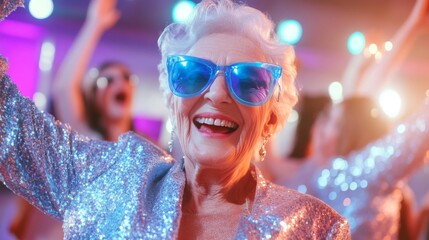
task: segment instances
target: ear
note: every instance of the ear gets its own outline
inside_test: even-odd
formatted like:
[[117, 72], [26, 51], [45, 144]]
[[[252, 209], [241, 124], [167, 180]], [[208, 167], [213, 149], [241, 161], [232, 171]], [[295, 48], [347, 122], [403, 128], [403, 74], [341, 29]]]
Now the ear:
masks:
[[269, 115], [268, 119], [265, 124], [264, 126], [263, 135], [265, 136], [274, 133], [278, 124], [278, 118], [276, 114], [272, 111], [271, 111]]

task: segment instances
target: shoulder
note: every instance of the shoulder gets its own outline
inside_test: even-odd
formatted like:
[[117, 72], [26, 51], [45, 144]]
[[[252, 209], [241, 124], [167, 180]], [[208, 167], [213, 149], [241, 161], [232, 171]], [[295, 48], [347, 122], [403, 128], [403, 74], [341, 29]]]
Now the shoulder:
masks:
[[119, 138], [118, 144], [121, 146], [120, 148], [123, 153], [124, 154], [131, 157], [132, 159], [136, 159], [140, 161], [144, 159], [144, 163], [151, 165], [154, 163], [172, 163], [173, 159], [171, 155], [150, 140], [140, 135], [130, 131], [121, 135]]
[[168, 155], [165, 151], [156, 144], [155, 144], [153, 140], [144, 135], [131, 131], [125, 133], [120, 136], [118, 142], [119, 142], [123, 144], [131, 145], [135, 147], [138, 147], [143, 148], [147, 150], [151, 150], [155, 151], [160, 154], [164, 155]]
[[291, 189], [271, 183], [268, 183], [266, 192], [261, 202], [263, 204], [271, 205], [272, 214], [279, 216], [284, 224], [287, 226], [294, 226], [294, 232], [300, 232], [306, 236], [324, 236], [323, 239], [348, 239], [350, 233], [348, 221], [340, 215], [332, 208], [320, 200], [307, 194], [303, 194]]
[[337, 212], [329, 206], [320, 200], [314, 197], [307, 194], [300, 193], [292, 189], [272, 183], [268, 183], [270, 187], [267, 190], [267, 196], [271, 196], [274, 204], [283, 208], [286, 207], [289, 209], [296, 210], [312, 209], [311, 212], [318, 211], [325, 213], [329, 213], [335, 216], [339, 216]]

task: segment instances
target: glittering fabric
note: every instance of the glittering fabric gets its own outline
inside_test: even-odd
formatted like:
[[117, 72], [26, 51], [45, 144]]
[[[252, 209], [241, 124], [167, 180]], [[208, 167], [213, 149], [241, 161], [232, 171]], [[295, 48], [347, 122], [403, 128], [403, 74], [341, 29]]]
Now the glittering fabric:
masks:
[[0, 54], [0, 78], [2, 78], [6, 72], [7, 68], [8, 68], [8, 64], [6, 60], [7, 59], [4, 59]]
[[327, 166], [317, 170], [310, 159], [299, 172], [287, 182], [282, 184], [314, 196], [322, 200], [348, 219], [351, 229], [352, 239], [397, 239], [398, 235], [400, 202], [402, 198], [399, 188], [405, 178], [418, 169], [427, 161], [427, 151], [429, 147], [429, 115], [427, 103], [424, 110], [412, 120], [399, 125], [386, 137], [368, 146], [361, 151], [353, 153], [348, 158], [336, 158]]
[[24, 0], [0, 0], [0, 21], [4, 19], [7, 15], [18, 7], [23, 6], [24, 6], [23, 1]]
[[[6, 76], [0, 80], [0, 180], [16, 193], [24, 197], [43, 211], [64, 221], [65, 239], [177, 239], [181, 214], [181, 204], [185, 182], [183, 160], [174, 161], [160, 149], [147, 140], [132, 133], [127, 133], [121, 136], [118, 142], [108, 142], [90, 139], [80, 136], [66, 125], [56, 121], [48, 114], [38, 111], [32, 102], [20, 95], [15, 85]], [[349, 227], [347, 221], [318, 199], [273, 184], [264, 180], [259, 171], [255, 171], [257, 187], [253, 204], [249, 213], [244, 213], [241, 217], [235, 239], [349, 239]]]
[[350, 239], [349, 227], [347, 221], [342, 217], [333, 212], [333, 210], [319, 200], [307, 195], [303, 195], [290, 189], [279, 186], [265, 180], [260, 172], [256, 168], [257, 172], [257, 186], [254, 203], [250, 214], [242, 216], [236, 239]]

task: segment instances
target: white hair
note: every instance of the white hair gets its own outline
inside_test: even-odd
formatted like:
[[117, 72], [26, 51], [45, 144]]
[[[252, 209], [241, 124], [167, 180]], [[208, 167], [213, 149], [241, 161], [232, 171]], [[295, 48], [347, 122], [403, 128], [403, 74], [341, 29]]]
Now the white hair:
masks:
[[269, 18], [269, 17], [260, 11], [240, 3], [236, 3], [230, 0], [203, 0], [195, 8], [192, 16], [184, 23], [173, 23], [166, 27], [158, 40], [158, 44], [162, 57], [161, 62], [158, 66], [159, 72], [160, 88], [164, 95], [167, 107], [171, 107], [171, 103], [172, 93], [168, 85], [166, 62], [167, 55], [186, 54], [195, 43], [200, 39], [205, 36], [216, 33], [229, 33], [243, 36], [251, 40], [261, 48], [264, 53], [267, 61], [282, 66], [282, 75], [279, 81], [279, 88], [277, 85], [272, 98], [273, 106], [272, 111], [277, 117], [278, 122], [276, 130], [280, 130], [283, 126], [292, 108], [295, 104], [297, 100], [297, 92], [294, 83], [296, 75], [295, 58], [295, 54], [292, 47], [279, 41], [275, 31], [274, 23]]

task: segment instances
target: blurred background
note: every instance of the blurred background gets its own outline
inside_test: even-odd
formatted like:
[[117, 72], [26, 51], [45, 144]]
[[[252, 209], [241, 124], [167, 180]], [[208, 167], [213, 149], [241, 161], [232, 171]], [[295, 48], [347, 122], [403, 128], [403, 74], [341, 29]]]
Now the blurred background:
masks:
[[[356, 31], [367, 37], [364, 46], [375, 44], [376, 48], [385, 47], [390, 38], [410, 12], [415, 1], [401, 0], [366, 0], [356, 1], [334, 0], [248, 0], [243, 2], [269, 14], [280, 32], [286, 20], [293, 20], [292, 23], [299, 23], [284, 31], [293, 34], [284, 38], [295, 47], [299, 67], [297, 81], [301, 99], [307, 96], [324, 98], [329, 96], [329, 87], [332, 83], [340, 80], [349, 61], [359, 48], [359, 40], [355, 41], [357, 50], [350, 45], [351, 38]], [[26, 7], [13, 12], [5, 21], [0, 23], [0, 54], [8, 59], [10, 67], [8, 71], [25, 96], [33, 99], [40, 108], [49, 111], [51, 98], [50, 94], [53, 77], [66, 53], [85, 19], [89, 0], [32, 0], [25, 2]], [[164, 27], [176, 19], [174, 9], [180, 14], [182, 10], [175, 7], [185, 1], [171, 0], [118, 0], [118, 7], [121, 12], [121, 18], [117, 24], [103, 36], [91, 61], [91, 66], [95, 66], [107, 59], [117, 59], [128, 65], [139, 79], [134, 106], [134, 112], [137, 117], [138, 127], [165, 146], [169, 138], [169, 134], [166, 130], [167, 114], [162, 97], [158, 89], [158, 75], [157, 66], [160, 60], [157, 44], [157, 39]], [[395, 72], [389, 88], [397, 92], [401, 100], [401, 109], [396, 102], [397, 114], [393, 117], [399, 119], [422, 101], [429, 86], [429, 34], [421, 34], [412, 48], [406, 60]], [[293, 131], [299, 116], [295, 114], [280, 137], [283, 147], [286, 141], [292, 141]], [[20, 65], [26, 65], [27, 71], [20, 71]], [[288, 147], [281, 150], [287, 153]]]

